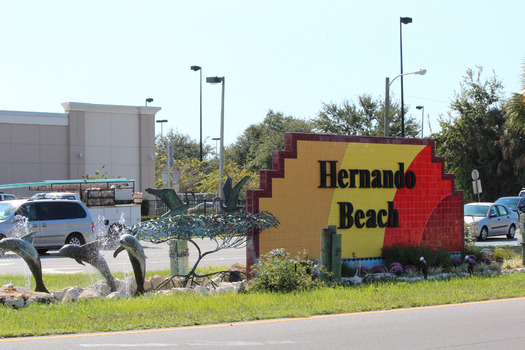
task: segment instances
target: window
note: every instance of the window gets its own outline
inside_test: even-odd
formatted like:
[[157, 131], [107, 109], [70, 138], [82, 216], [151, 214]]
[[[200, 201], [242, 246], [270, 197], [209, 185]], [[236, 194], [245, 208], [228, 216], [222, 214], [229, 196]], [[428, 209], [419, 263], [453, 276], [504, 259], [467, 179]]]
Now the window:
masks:
[[55, 220], [68, 219], [85, 218], [87, 215], [84, 209], [80, 204], [72, 202], [36, 202], [37, 208], [37, 216], [39, 220]]

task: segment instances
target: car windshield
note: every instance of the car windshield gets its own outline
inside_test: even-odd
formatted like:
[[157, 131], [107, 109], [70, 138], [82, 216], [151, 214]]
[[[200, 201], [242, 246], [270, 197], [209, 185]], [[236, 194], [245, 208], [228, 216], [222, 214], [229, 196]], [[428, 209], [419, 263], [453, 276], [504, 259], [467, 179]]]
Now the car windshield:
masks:
[[496, 203], [503, 204], [510, 207], [517, 207], [520, 200], [520, 198], [501, 198], [497, 200], [496, 199]]
[[8, 218], [17, 208], [19, 206], [13, 205], [13, 203], [7, 202], [0, 202], [0, 220], [4, 220]]
[[484, 217], [486, 216], [490, 206], [486, 205], [465, 205], [464, 208], [464, 215], [467, 216], [471, 216]]

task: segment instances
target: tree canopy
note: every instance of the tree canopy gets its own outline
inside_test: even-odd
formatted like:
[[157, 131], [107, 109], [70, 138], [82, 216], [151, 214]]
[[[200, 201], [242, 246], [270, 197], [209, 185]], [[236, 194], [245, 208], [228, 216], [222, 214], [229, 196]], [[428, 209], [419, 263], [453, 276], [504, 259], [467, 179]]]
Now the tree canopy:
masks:
[[[365, 94], [358, 97], [357, 104], [347, 100], [343, 102], [340, 106], [335, 103], [323, 103], [323, 108], [312, 121], [315, 132], [346, 135], [384, 136], [384, 118], [385, 114], [384, 101], [378, 99], [374, 100], [371, 96]], [[390, 123], [389, 132], [389, 136], [397, 137], [401, 136], [401, 110], [400, 105], [390, 99], [389, 114]], [[416, 137], [420, 132], [420, 126], [416, 123], [415, 119], [407, 116], [408, 109], [405, 106], [405, 135], [408, 137]]]
[[505, 127], [505, 115], [502, 108], [503, 96], [503, 89], [502, 84], [497, 78], [495, 74], [486, 79], [482, 79], [482, 67], [477, 67], [476, 71], [469, 68], [460, 85], [460, 93], [456, 92], [450, 108], [448, 120], [440, 118], [441, 132], [433, 135], [436, 141], [436, 153], [446, 158], [446, 171], [455, 174], [457, 187], [464, 190], [467, 198], [473, 198], [471, 173], [475, 168], [479, 171], [483, 191], [481, 196], [484, 200], [491, 201], [505, 195], [517, 194], [519, 187], [519, 182], [514, 172], [508, 152], [504, 150], [505, 138], [507, 131]]

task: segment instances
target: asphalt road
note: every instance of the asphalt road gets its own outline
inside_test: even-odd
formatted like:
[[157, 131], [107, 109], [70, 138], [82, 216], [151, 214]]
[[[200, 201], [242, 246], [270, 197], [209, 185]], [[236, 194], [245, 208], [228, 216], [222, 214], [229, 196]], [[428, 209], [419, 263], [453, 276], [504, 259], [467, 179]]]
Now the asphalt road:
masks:
[[[96, 269], [87, 263], [85, 266], [79, 264], [73, 259], [49, 255], [43, 255], [41, 259], [43, 274], [62, 274], [85, 273], [97, 273]], [[155, 244], [147, 242], [141, 242], [144, 248], [144, 251], [147, 258], [146, 263], [147, 270], [163, 270], [170, 269], [169, 248], [167, 243]], [[199, 266], [230, 266], [235, 263], [246, 264], [246, 255], [245, 248], [235, 249], [230, 247], [208, 255], [199, 263]], [[30, 273], [28, 268], [24, 261], [12, 253], [7, 253], [7, 257], [0, 259], [0, 274], [19, 274]], [[106, 260], [112, 272], [132, 272], [132, 268], [126, 251], [121, 253], [114, 259], [113, 255], [114, 250], [100, 250]], [[215, 242], [208, 239], [197, 239], [196, 241], [202, 252], [213, 250], [216, 246]], [[198, 259], [198, 253], [196, 249], [192, 244], [188, 244], [190, 252], [189, 261], [191, 267]], [[50, 251], [51, 255], [56, 252]]]
[[239, 348], [286, 349], [405, 349], [524, 349], [525, 335], [522, 328], [525, 318], [525, 298], [504, 300], [384, 311], [322, 316], [298, 319], [283, 319], [179, 328], [92, 334], [83, 334], [59, 336], [0, 339], [1, 350], [22, 349], [51, 349], [55, 350], [88, 349], [117, 349], [128, 348], [151, 349], [155, 348], [174, 349], [224, 349]]

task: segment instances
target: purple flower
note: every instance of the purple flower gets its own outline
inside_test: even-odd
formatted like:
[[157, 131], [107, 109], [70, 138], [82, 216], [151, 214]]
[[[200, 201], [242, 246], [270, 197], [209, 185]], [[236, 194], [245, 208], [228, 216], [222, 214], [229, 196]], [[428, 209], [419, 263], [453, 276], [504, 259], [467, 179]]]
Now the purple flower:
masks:
[[402, 274], [404, 270], [403, 269], [402, 265], [399, 263], [395, 262], [390, 265], [389, 270], [390, 272], [395, 274], [398, 275]]
[[486, 264], [491, 264], [492, 261], [491, 260], [489, 257], [485, 257], [481, 259], [480, 262], [482, 262]]
[[372, 267], [371, 271], [374, 273], [383, 273], [387, 272], [387, 270], [385, 266], [383, 265], [376, 265]]
[[363, 275], [369, 272], [370, 270], [370, 268], [368, 266], [364, 265], [362, 265], [361, 268], [361, 275]]

